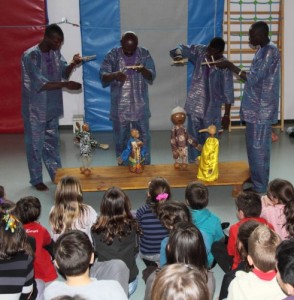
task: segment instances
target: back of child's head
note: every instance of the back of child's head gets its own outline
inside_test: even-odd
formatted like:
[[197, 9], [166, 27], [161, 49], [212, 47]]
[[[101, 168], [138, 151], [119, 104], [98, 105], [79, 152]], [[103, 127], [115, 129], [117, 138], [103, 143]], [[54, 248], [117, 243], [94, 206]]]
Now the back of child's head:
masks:
[[97, 220], [97, 222], [93, 225], [92, 230], [98, 233], [102, 232], [104, 235], [103, 241], [108, 244], [112, 244], [114, 237], [118, 237], [120, 240], [122, 236], [125, 236], [131, 233], [132, 229], [136, 229], [138, 233], [140, 232], [138, 223], [133, 217], [131, 213], [131, 205], [130, 201], [128, 197], [120, 188], [116, 187], [112, 187], [106, 191], [103, 196], [100, 207], [100, 215]]
[[0, 260], [9, 259], [15, 256], [20, 253], [25, 253], [33, 255], [33, 252], [27, 240], [27, 236], [22, 224], [15, 216], [8, 213], [0, 213]]
[[40, 215], [41, 211], [41, 204], [38, 198], [31, 196], [26, 197], [22, 198], [16, 203], [15, 212], [16, 215], [22, 223], [25, 224], [32, 222], [37, 221]]
[[120, 188], [116, 187], [111, 187], [104, 193], [100, 206], [100, 216], [104, 216], [110, 219], [111, 218], [115, 217], [116, 218], [132, 218], [131, 211], [130, 213], [131, 208], [131, 204], [129, 199], [128, 197]]
[[261, 223], [255, 220], [251, 219], [241, 224], [238, 231], [238, 250], [242, 259], [245, 260], [247, 259], [248, 251], [248, 241], [251, 234]]
[[193, 266], [182, 264], [175, 263], [177, 264], [168, 265], [163, 268], [157, 275], [153, 284], [151, 294], [151, 299], [154, 300], [209, 300], [209, 294], [206, 282], [206, 278], [198, 269]]
[[278, 178], [273, 180], [269, 183], [268, 188], [267, 194], [270, 199], [274, 199], [278, 200], [278, 202], [282, 204], [286, 204], [290, 201], [294, 201], [294, 188], [292, 184], [288, 181], [283, 179]]
[[158, 211], [158, 215], [160, 220], [164, 227], [165, 227], [169, 230], [173, 229], [177, 223], [182, 222], [191, 222], [191, 215], [189, 210], [186, 204], [182, 202], [174, 201], [171, 200], [161, 205]]
[[70, 176], [66, 176], [61, 179], [58, 183], [56, 188], [55, 197], [55, 203], [53, 208], [49, 216], [49, 222], [52, 227], [54, 232], [58, 234], [72, 228], [73, 223], [80, 215], [84, 213], [83, 195], [80, 182], [77, 178]]
[[58, 296], [51, 299], [52, 300], [86, 300], [86, 299], [78, 295], [72, 296], [65, 295], [61, 296]]
[[83, 200], [82, 190], [80, 182], [76, 177], [70, 176], [65, 176], [58, 182], [55, 193], [55, 204], [67, 203], [73, 201], [82, 202]]
[[[289, 239], [291, 240], [286, 240], [282, 241], [280, 245], [278, 246], [276, 251], [277, 269], [281, 279], [283, 283], [291, 285], [294, 289], [294, 239]], [[279, 280], [278, 276], [277, 277]]]
[[161, 177], [156, 177], [151, 180], [149, 184], [147, 202], [155, 211], [157, 214], [157, 209], [158, 205], [163, 203], [171, 198], [171, 191], [170, 186], [168, 182], [165, 178]]
[[9, 213], [13, 211], [15, 207], [15, 203], [14, 202], [7, 199], [6, 196], [4, 187], [0, 185], [0, 213]]
[[77, 276], [81, 275], [85, 273], [89, 267], [91, 262], [93, 252], [93, 248], [88, 236], [84, 232], [77, 230], [73, 230], [67, 232], [63, 234], [58, 238], [54, 247], [55, 258], [58, 268], [64, 276]]
[[190, 182], [186, 188], [185, 193], [185, 198], [191, 208], [191, 209], [200, 210], [204, 208], [208, 205], [209, 198], [208, 190], [206, 186], [199, 182]]
[[262, 207], [260, 195], [254, 192], [249, 191], [247, 192], [240, 192], [236, 200], [236, 206], [238, 211], [242, 211], [244, 215], [245, 218], [254, 217], [260, 217]]
[[207, 259], [206, 250], [203, 238], [201, 233], [197, 227], [194, 224], [186, 222], [179, 222], [175, 227], [175, 228], [170, 234], [166, 249], [167, 264], [180, 263], [189, 264], [197, 267], [201, 271], [205, 272], [207, 265]]
[[276, 250], [277, 246], [279, 245], [281, 241], [280, 237], [265, 224], [261, 224], [257, 226], [251, 234], [248, 241], [248, 255], [251, 257], [254, 267], [257, 268], [263, 272], [267, 272], [275, 269], [276, 262], [275, 258]]

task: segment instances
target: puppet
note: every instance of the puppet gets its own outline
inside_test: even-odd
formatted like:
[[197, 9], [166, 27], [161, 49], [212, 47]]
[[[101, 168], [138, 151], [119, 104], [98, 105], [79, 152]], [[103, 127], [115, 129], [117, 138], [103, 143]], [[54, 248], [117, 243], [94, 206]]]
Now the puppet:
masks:
[[173, 157], [175, 161], [174, 166], [177, 169], [181, 168], [186, 169], [188, 165], [188, 143], [190, 144], [200, 151], [201, 151], [202, 146], [196, 142], [196, 140], [189, 135], [184, 125], [186, 118], [186, 112], [182, 107], [178, 106], [172, 110], [171, 115], [171, 119], [173, 126], [171, 130], [171, 137], [170, 141], [172, 150]]
[[90, 175], [91, 171], [89, 167], [92, 160], [92, 149], [99, 147], [100, 148], [104, 150], [110, 149], [108, 144], [101, 144], [92, 137], [89, 126], [86, 122], [81, 126], [79, 122], [76, 122], [75, 143], [80, 145], [80, 152], [82, 163], [83, 166], [80, 168], [81, 172], [82, 173], [86, 175]]
[[201, 154], [198, 158], [199, 160], [199, 164], [198, 169], [197, 178], [204, 181], [213, 181], [218, 179], [219, 172], [218, 167], [219, 145], [219, 141], [215, 136], [217, 130], [215, 125], [211, 125], [206, 129], [202, 129], [198, 131], [201, 132], [208, 132], [209, 136], [206, 140], [203, 146]]
[[143, 144], [143, 142], [139, 139], [140, 135], [138, 130], [136, 129], [131, 129], [131, 136], [129, 140], [128, 141], [126, 149], [123, 151], [119, 159], [119, 163], [123, 161], [124, 162], [128, 162], [129, 168], [131, 172], [136, 173], [142, 173], [144, 169], [144, 161], [145, 157], [146, 149]]

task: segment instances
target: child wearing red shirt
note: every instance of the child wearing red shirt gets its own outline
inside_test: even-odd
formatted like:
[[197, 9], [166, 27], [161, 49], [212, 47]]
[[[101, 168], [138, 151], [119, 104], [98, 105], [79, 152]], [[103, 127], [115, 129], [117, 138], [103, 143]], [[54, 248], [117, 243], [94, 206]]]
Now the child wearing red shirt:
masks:
[[240, 192], [236, 200], [237, 215], [239, 222], [235, 223], [230, 227], [229, 232], [228, 244], [226, 245], [221, 241], [217, 242], [212, 245], [212, 252], [216, 260], [225, 273], [236, 268], [241, 261], [237, 246], [237, 240], [238, 232], [240, 225], [249, 220], [254, 220], [261, 223], [266, 224], [271, 230], [274, 227], [264, 219], [260, 217], [262, 207], [261, 203], [261, 199], [258, 193], [247, 191], [249, 192]]
[[35, 239], [36, 243], [36, 247], [34, 263], [34, 267], [35, 277], [37, 284], [38, 289], [38, 293], [41, 294], [44, 292], [45, 284], [54, 280], [57, 278], [57, 273], [55, 268], [52, 262], [51, 256], [45, 248], [46, 246], [50, 246], [52, 242], [51, 237], [47, 229], [37, 222], [41, 212], [41, 205], [39, 199], [35, 197], [30, 196], [20, 199], [16, 204], [15, 213], [23, 224], [27, 234]]

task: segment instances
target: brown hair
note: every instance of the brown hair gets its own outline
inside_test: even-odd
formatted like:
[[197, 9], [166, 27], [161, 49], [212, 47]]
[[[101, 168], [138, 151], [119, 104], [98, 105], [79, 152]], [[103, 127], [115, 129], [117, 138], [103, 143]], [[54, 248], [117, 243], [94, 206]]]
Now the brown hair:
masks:
[[123, 236], [129, 235], [134, 228], [140, 235], [140, 230], [137, 221], [133, 217], [131, 213], [131, 206], [130, 201], [126, 194], [118, 187], [112, 187], [106, 191], [102, 199], [100, 207], [100, 215], [97, 220], [97, 222], [93, 225], [92, 230], [98, 233], [103, 233], [104, 237], [103, 242], [109, 245], [112, 244], [114, 237], [118, 237], [119, 241]]
[[182, 264], [172, 264], [164, 267], [158, 274], [152, 286], [151, 297], [152, 300], [183, 300], [181, 299], [190, 300], [209, 300], [209, 294], [208, 289], [206, 283], [206, 279], [203, 275], [197, 268]]

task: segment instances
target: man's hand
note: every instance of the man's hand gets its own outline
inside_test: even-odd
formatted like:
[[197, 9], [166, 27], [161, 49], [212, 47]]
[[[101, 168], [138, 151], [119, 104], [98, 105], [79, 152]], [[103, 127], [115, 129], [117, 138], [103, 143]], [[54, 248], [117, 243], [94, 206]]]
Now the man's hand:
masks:
[[80, 90], [82, 88], [82, 84], [74, 81], [68, 81], [63, 83], [65, 83], [65, 88], [69, 89], [70, 90]]
[[82, 61], [82, 59], [79, 53], [74, 55], [71, 63], [74, 63], [72, 64], [77, 65], [81, 63]]
[[122, 73], [124, 72], [119, 71], [118, 72], [114, 72], [113, 75], [114, 75], [114, 79], [121, 82], [125, 82], [126, 78], [127, 78], [126, 74]]
[[230, 119], [229, 115], [224, 115], [222, 119], [222, 128], [226, 130], [228, 130], [230, 123]]

